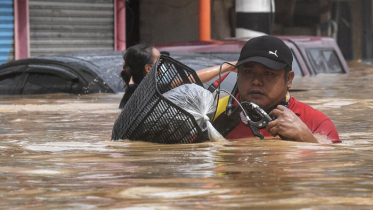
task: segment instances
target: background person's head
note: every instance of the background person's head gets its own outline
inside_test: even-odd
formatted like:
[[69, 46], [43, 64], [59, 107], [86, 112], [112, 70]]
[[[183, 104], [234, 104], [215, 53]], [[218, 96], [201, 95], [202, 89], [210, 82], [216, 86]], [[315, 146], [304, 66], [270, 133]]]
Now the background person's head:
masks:
[[253, 102], [265, 109], [269, 109], [278, 104], [281, 100], [285, 98], [287, 91], [291, 86], [294, 74], [291, 69], [293, 59], [291, 51], [287, 45], [279, 38], [271, 36], [260, 36], [249, 40], [242, 48], [239, 59], [236, 65], [238, 69], [238, 74], [237, 83], [241, 101], [248, 101]]
[[137, 44], [127, 49], [125, 54], [123, 56], [124, 61], [123, 70], [121, 73], [121, 77], [122, 77], [126, 85], [128, 85], [132, 77], [133, 82], [138, 85], [150, 70], [152, 66], [156, 61], [160, 54], [158, 50], [150, 45], [144, 44]]

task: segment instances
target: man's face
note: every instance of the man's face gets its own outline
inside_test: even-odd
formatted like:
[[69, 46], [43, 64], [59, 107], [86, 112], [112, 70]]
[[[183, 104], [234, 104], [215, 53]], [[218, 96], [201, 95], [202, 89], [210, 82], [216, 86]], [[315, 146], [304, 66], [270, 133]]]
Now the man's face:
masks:
[[278, 70], [274, 70], [267, 67], [259, 63], [255, 62], [249, 62], [243, 64], [239, 66], [238, 71], [238, 78], [237, 83], [241, 101], [247, 101], [252, 102], [258, 105], [265, 110], [269, 109], [277, 104], [286, 96], [287, 90], [291, 87], [292, 81], [294, 77], [294, 72], [291, 71], [287, 76], [287, 82], [285, 79], [285, 69]]

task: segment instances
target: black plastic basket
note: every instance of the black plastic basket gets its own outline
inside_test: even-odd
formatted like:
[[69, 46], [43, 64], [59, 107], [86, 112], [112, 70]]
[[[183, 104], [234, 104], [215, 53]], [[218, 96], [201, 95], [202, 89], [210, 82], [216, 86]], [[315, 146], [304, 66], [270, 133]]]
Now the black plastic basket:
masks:
[[123, 110], [115, 122], [112, 133], [112, 140], [126, 139], [140, 141], [159, 143], [175, 144], [180, 143], [195, 143], [209, 140], [207, 136], [198, 125], [193, 116], [167, 99], [162, 94], [170, 90], [183, 84], [194, 83], [203, 86], [195, 71], [187, 66], [165, 55], [161, 55], [150, 71], [145, 77], [126, 104]]

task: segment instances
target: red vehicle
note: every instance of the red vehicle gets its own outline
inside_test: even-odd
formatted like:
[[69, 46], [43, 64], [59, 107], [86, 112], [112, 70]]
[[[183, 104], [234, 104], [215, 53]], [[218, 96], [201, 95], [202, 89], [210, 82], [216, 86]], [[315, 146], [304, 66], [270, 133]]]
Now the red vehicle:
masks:
[[[327, 37], [294, 36], [277, 36], [280, 38], [287, 44], [292, 51], [294, 59], [292, 68], [296, 76], [308, 76], [326, 73], [326, 74], [333, 73], [349, 73], [349, 69], [343, 56], [339, 48], [334, 39]], [[165, 44], [155, 45], [155, 47], [161, 51], [176, 52], [192, 52], [211, 55], [227, 61], [238, 60], [239, 54], [242, 47], [249, 38], [231, 38], [233, 39], [221, 40], [201, 41], [197, 41], [178, 43]]]

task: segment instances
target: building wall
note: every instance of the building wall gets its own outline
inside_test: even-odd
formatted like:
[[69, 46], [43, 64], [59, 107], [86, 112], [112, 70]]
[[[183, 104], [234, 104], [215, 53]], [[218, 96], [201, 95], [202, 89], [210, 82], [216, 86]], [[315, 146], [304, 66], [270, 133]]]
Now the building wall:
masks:
[[198, 31], [198, 10], [199, 2], [195, 0], [192, 1], [188, 0], [180, 0], [176, 1], [172, 0], [143, 0], [140, 4], [140, 40], [147, 43], [152, 44], [198, 40], [199, 36]]
[[220, 39], [224, 39], [228, 37], [234, 37], [235, 35], [235, 0], [211, 0], [211, 38], [219, 40]]
[[[144, 0], [140, 2], [140, 41], [152, 44], [167, 43], [174, 42], [195, 41], [199, 39], [199, 0]], [[229, 13], [234, 5], [234, 0], [211, 0], [211, 35], [213, 39], [223, 39], [231, 36], [231, 23], [229, 18], [232, 13]]]
[[353, 35], [352, 33], [353, 38], [353, 42], [354, 50], [353, 54], [355, 59], [358, 59], [362, 57], [362, 50], [361, 52], [362, 46], [362, 38], [361, 40], [362, 34], [362, 20], [361, 9], [362, 5], [360, 0], [351, 0], [351, 6], [353, 23], [352, 28], [353, 26]]

